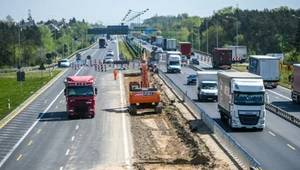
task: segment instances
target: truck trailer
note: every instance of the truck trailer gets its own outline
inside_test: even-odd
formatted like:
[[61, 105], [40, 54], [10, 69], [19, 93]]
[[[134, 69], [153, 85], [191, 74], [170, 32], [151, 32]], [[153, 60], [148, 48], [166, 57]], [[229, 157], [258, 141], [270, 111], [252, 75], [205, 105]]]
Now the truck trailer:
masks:
[[213, 71], [197, 71], [197, 81], [196, 79], [197, 95], [199, 102], [204, 101], [210, 100], [214, 101], [214, 100], [218, 101], [217, 94], [218, 96], [218, 89], [217, 76], [217, 72]]
[[65, 85], [64, 94], [66, 98], [66, 106], [67, 114], [69, 118], [70, 119], [74, 117], [89, 117], [94, 118], [96, 111], [95, 107], [96, 101], [95, 95], [97, 94], [97, 89], [94, 85], [94, 80], [93, 76], [69, 76], [65, 78], [64, 83]]
[[242, 63], [246, 61], [247, 57], [247, 47], [245, 46], [227, 46], [225, 47], [232, 50], [232, 61], [233, 63], [237, 62]]
[[266, 113], [265, 104], [268, 103], [268, 97], [265, 90], [262, 77], [251, 73], [245, 72], [218, 72], [218, 109], [220, 113], [221, 120], [223, 121], [227, 120], [228, 125], [232, 128], [255, 128], [262, 131], [265, 127]]
[[188, 59], [190, 59], [191, 53], [191, 43], [189, 42], [179, 42], [179, 49], [178, 47], [179, 51], [183, 54], [181, 55], [185, 55]]
[[212, 67], [215, 69], [224, 68], [231, 69], [232, 61], [232, 51], [231, 49], [223, 48], [215, 48], [212, 52]]
[[176, 51], [177, 49], [177, 40], [175, 39], [167, 39], [167, 46], [166, 44], [167, 51]]
[[293, 101], [293, 102], [298, 103], [300, 103], [300, 64], [293, 64], [293, 70], [292, 75], [290, 79], [291, 83], [292, 83], [291, 86], [291, 97]]
[[276, 88], [278, 84], [279, 86], [280, 76], [280, 59], [275, 57], [260, 55], [251, 55], [249, 59], [249, 63], [248, 72], [258, 75], [260, 75], [263, 79], [265, 88], [266, 87]]

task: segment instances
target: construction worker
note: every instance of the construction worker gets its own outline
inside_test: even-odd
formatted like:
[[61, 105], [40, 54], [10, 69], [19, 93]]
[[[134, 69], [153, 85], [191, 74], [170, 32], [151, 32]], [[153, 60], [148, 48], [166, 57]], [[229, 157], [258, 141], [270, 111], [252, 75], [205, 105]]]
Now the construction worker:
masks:
[[118, 73], [117, 69], [114, 69], [114, 73], [113, 71], [114, 75], [114, 80], [118, 79], [117, 78]]

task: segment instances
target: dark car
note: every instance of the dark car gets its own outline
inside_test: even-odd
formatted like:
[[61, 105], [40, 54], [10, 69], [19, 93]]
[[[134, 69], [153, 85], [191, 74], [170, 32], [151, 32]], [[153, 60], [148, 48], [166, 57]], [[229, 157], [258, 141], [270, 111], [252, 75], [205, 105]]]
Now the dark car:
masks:
[[191, 64], [199, 65], [200, 63], [198, 59], [196, 58], [192, 58], [191, 60]]
[[181, 56], [181, 61], [182, 63], [186, 63], [187, 61], [187, 57], [184, 55]]
[[190, 74], [192, 75], [188, 75], [187, 78], [187, 85], [189, 85], [195, 83], [196, 83], [196, 74]]

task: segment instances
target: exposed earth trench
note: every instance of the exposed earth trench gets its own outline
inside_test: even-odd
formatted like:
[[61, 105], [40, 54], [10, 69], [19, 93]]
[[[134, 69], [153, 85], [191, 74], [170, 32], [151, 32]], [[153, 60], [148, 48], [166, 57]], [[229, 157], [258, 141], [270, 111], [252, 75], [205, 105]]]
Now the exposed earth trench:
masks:
[[[225, 149], [220, 148], [213, 138], [213, 135], [203, 122], [189, 111], [185, 105], [180, 101], [160, 78], [155, 74], [150, 76], [151, 84], [153, 84], [160, 90], [163, 108], [162, 114], [157, 114], [151, 109], [138, 110], [137, 115], [129, 115], [133, 144], [134, 148], [133, 163], [134, 169], [141, 170], [188, 170], [211, 169], [220, 170], [243, 169], [238, 162], [235, 161]], [[129, 81], [140, 81], [140, 76], [135, 73], [131, 73], [127, 70], [124, 74], [124, 87], [126, 95], [126, 101], [128, 106]]]

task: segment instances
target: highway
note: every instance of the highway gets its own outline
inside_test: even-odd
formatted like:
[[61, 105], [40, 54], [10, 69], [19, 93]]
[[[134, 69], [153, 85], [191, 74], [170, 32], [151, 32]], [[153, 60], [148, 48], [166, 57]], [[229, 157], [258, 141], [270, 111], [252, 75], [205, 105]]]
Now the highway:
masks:
[[[201, 103], [197, 101], [196, 90], [195, 85], [186, 85], [186, 76], [189, 74], [195, 74], [196, 72], [190, 68], [182, 67], [182, 74], [167, 74], [168, 77], [181, 89], [185, 92], [187, 92], [188, 96], [192, 99], [223, 128], [227, 132], [232, 136], [234, 140], [238, 142], [248, 152], [258, 161], [262, 164], [262, 168], [270, 170], [277, 169], [298, 169], [300, 166], [299, 157], [300, 159], [300, 133], [299, 128], [277, 116], [273, 113], [267, 112], [266, 124], [266, 128], [261, 132], [250, 130], [242, 130], [232, 131], [227, 125], [227, 124], [221, 121], [216, 102], [207, 102]], [[164, 66], [160, 65], [160, 69], [165, 72], [166, 70]]]
[[[187, 85], [187, 80], [186, 76], [190, 74], [196, 74], [196, 71], [187, 67], [182, 67], [182, 74], [167, 74], [168, 77], [182, 90], [199, 106], [208, 114], [237, 142], [261, 164], [263, 169], [271, 170], [276, 169], [299, 169], [300, 165], [300, 133], [299, 128], [271, 112], [267, 111], [266, 128], [261, 132], [250, 130], [238, 130], [232, 131], [227, 124], [221, 121], [216, 102], [204, 102], [202, 103], [197, 100], [196, 89], [195, 85]], [[271, 103], [291, 113], [300, 117], [300, 107], [292, 102], [290, 98], [290, 91], [279, 86], [275, 89], [266, 89]], [[199, 69], [214, 71], [209, 63], [200, 62]], [[158, 67], [164, 72], [166, 72], [166, 68], [163, 64]], [[150, 51], [152, 47], [149, 43], [148, 45], [143, 46]], [[223, 70], [226, 71], [235, 71], [233, 70]]]
[[[300, 118], [300, 105], [298, 104], [293, 103], [291, 97], [291, 91], [288, 89], [284, 88], [280, 86], [277, 86], [277, 88], [269, 89], [267, 89], [270, 99], [270, 103], [288, 112], [296, 117]], [[210, 64], [209, 63], [201, 62], [200, 61], [200, 65], [196, 66], [197, 67], [200, 69], [207, 70], [214, 70]], [[236, 71], [234, 70], [222, 70], [225, 71]]]
[[[22, 169], [26, 170], [43, 169], [59, 170], [68, 169], [81, 169], [104, 168], [115, 167], [121, 165], [130, 165], [130, 159], [132, 155], [132, 148], [131, 139], [128, 122], [126, 116], [126, 107], [120, 98], [124, 96], [120, 89], [120, 81], [113, 80], [112, 68], [108, 68], [108, 72], [96, 72], [94, 67], [83, 67], [80, 69], [75, 70], [71, 68], [65, 69], [65, 73], [46, 89], [28, 105], [24, 105], [24, 109], [20, 111], [17, 115], [0, 129], [0, 169]], [[66, 109], [65, 98], [63, 92], [64, 87], [63, 80], [65, 77], [72, 75], [92, 75], [95, 79], [95, 84], [98, 89], [95, 118], [78, 119], [68, 120], [66, 113]], [[99, 49], [97, 45], [82, 53], [84, 59], [87, 55], [91, 55], [93, 60], [103, 59], [108, 48], [114, 49], [115, 56], [118, 56], [117, 43], [109, 43], [109, 47], [105, 49]], [[118, 59], [114, 56], [114, 60]]]

